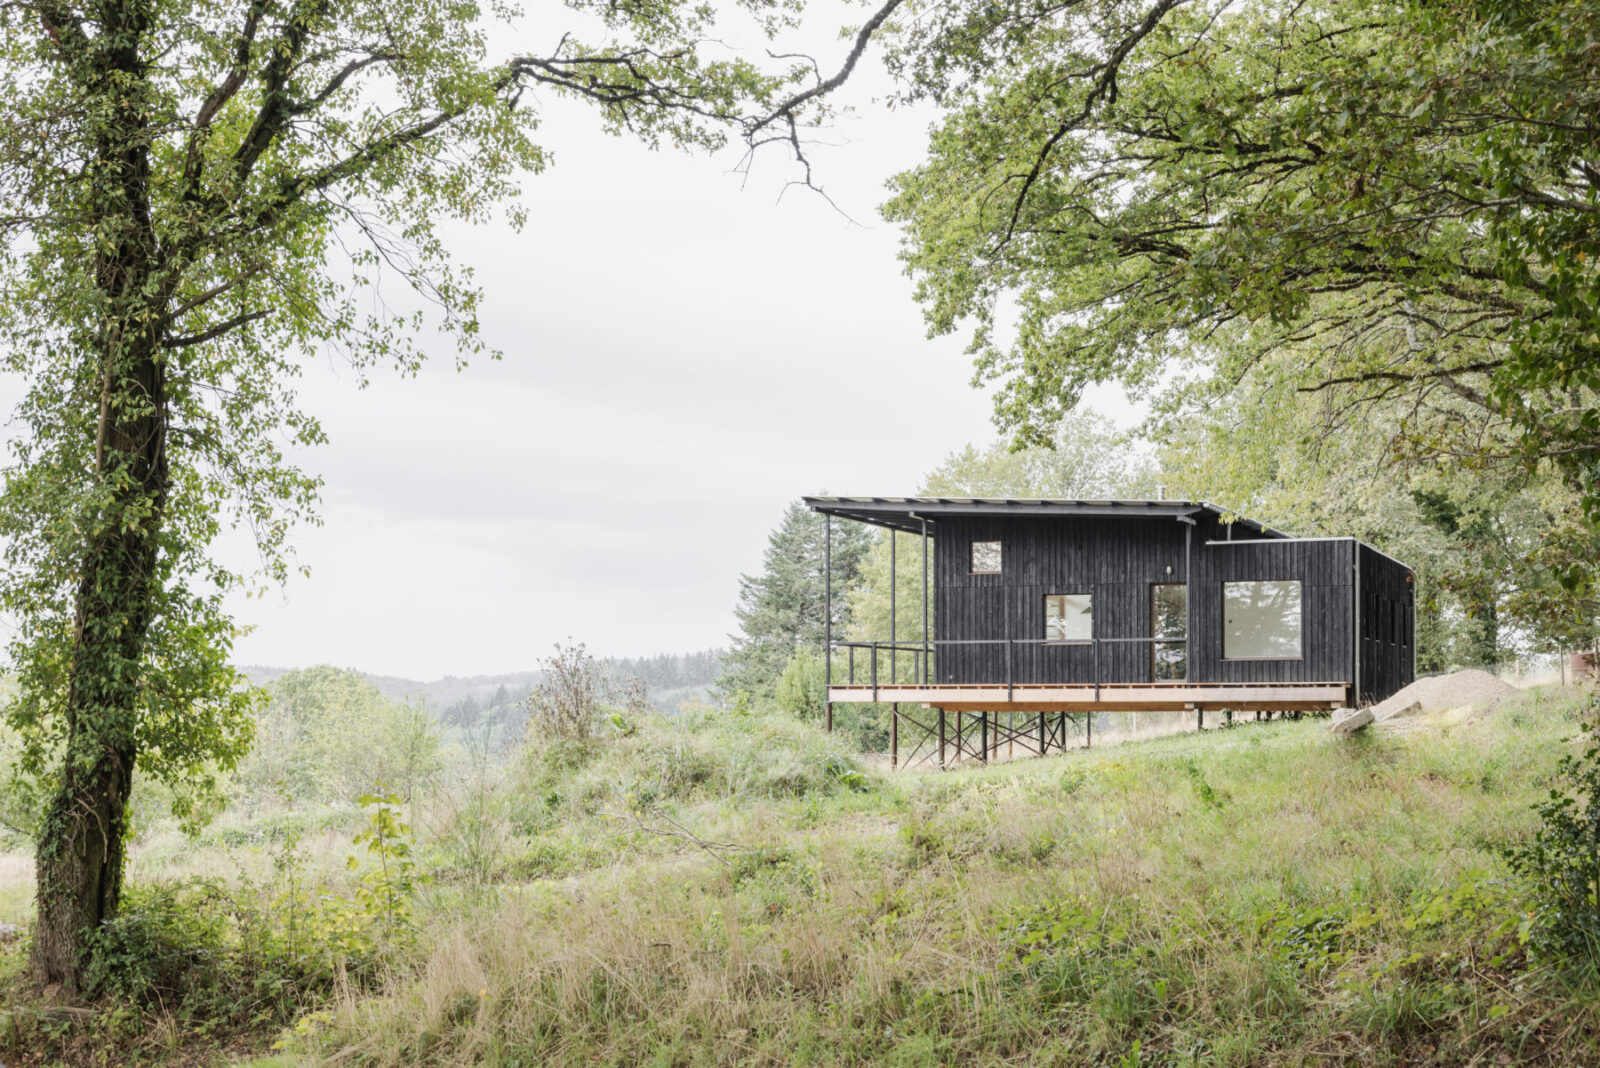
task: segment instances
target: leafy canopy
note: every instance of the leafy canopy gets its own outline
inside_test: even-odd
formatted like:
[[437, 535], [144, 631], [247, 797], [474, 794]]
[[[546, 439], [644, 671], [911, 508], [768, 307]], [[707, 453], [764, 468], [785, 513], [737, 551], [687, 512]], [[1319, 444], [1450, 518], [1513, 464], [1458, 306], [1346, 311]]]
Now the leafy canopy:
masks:
[[908, 96], [930, 98], [950, 110], [934, 130], [926, 162], [897, 178], [888, 217], [907, 226], [904, 254], [934, 333], [969, 328], [982, 379], [999, 382], [998, 418], [1025, 443], [1042, 442], [1088, 384], [1108, 381], [1179, 400], [1222, 394], [1262, 365], [1306, 391], [1328, 391], [1333, 411], [1392, 397], [1406, 405], [1392, 442], [1408, 455], [1483, 463], [1551, 459], [1584, 488], [1592, 512], [1600, 420], [1594, 398], [1600, 366], [1600, 171], [1593, 153], [1600, 117], [1600, 10], [1581, 2], [1309, 3], [1143, 0], [921, 4], [897, 41], [894, 60]]
[[[787, 134], [816, 112], [823, 75], [793, 57], [758, 66], [715, 43], [717, 11], [683, 0], [624, 5], [588, 0], [565, 5], [579, 32], [561, 35], [546, 53], [510, 54], [503, 45], [519, 10], [498, 0], [232, 0], [32, 0], [0, 9], [0, 366], [27, 383], [0, 498], [0, 609], [17, 622], [8, 649], [21, 689], [7, 714], [24, 736], [30, 772], [50, 776], [56, 753], [89, 769], [116, 755], [190, 795], [212, 788], [215, 768], [233, 766], [249, 746], [252, 692], [227, 662], [236, 631], [222, 604], [227, 591], [283, 581], [294, 570], [288, 532], [314, 517], [320, 479], [288, 460], [287, 449], [322, 442], [322, 427], [297, 401], [296, 382], [309, 361], [336, 354], [362, 376], [382, 364], [413, 372], [441, 333], [461, 360], [483, 351], [472, 272], [452, 259], [439, 230], [447, 220], [526, 222], [517, 183], [549, 162], [537, 138], [541, 101], [568, 96], [593, 104], [601, 126], [656, 146], [718, 147], [731, 135], [754, 142]], [[238, 569], [219, 562], [211, 547], [229, 525], [253, 532], [260, 566]], [[772, 35], [793, 24], [799, 7], [751, 1], [736, 6]]]

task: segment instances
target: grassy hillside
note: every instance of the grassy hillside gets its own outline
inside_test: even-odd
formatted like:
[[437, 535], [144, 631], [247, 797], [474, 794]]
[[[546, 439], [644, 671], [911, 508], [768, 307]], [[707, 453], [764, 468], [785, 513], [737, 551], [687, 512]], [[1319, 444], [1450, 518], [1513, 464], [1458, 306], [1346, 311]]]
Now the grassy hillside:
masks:
[[[1583, 698], [1545, 689], [1492, 709], [1339, 740], [1319, 720], [1239, 726], [982, 769], [883, 776], [864, 771], [810, 727], [754, 717], [641, 722], [591, 748], [556, 746], [524, 756], [505, 780], [419, 807], [415, 859], [434, 876], [383, 939], [333, 962], [326, 983], [305, 981], [277, 1053], [250, 1062], [259, 1067], [307, 1064], [700, 1065], [723, 1064], [1327, 1065], [1594, 1064], [1600, 1059], [1600, 985], [1592, 969], [1530, 961], [1518, 937], [1526, 896], [1505, 870], [1501, 846], [1526, 838]], [[243, 848], [247, 876], [266, 888], [275, 876], [272, 825], [235, 813], [198, 842], [158, 836], [140, 848], [134, 882], [222, 873]], [[265, 1023], [204, 1042], [152, 1023], [184, 1018], [180, 995], [125, 1027], [125, 1045], [152, 1062], [263, 1043]], [[299, 879], [335, 890], [360, 814], [296, 814], [310, 825]], [[13, 1033], [36, 1034], [24, 1008], [14, 1006]], [[21, 900], [4, 893], [0, 919], [11, 919]]]

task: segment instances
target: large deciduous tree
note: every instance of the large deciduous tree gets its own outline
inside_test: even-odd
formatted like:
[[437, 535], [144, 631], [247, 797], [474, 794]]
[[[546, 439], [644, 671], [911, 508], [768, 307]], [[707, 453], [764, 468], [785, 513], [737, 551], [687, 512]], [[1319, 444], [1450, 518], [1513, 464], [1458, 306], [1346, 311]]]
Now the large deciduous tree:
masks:
[[[516, 191], [517, 177], [546, 163], [535, 134], [539, 93], [587, 99], [605, 126], [655, 144], [715, 146], [727, 135], [790, 141], [807, 108], [842, 78], [893, 3], [867, 23], [844, 70], [830, 80], [791, 60], [769, 73], [710, 44], [712, 10], [681, 0], [642, 4], [573, 0], [565, 8], [579, 27], [541, 55], [497, 49], [513, 8], [455, 0], [22, 0], [0, 8], [0, 313], [5, 365], [28, 384], [0, 509], [7, 567], [0, 581], [0, 607], [18, 621], [10, 650], [21, 688], [9, 714], [28, 740], [29, 765], [54, 791], [37, 841], [38, 913], [32, 956], [39, 979], [76, 986], [90, 930], [115, 913], [121, 893], [128, 791], [136, 766], [192, 795], [248, 746], [250, 690], [226, 662], [234, 632], [221, 597], [249, 578], [214, 563], [207, 547], [228, 522], [253, 528], [269, 581], [288, 574], [287, 531], [314, 511], [318, 480], [285, 461], [282, 444], [319, 441], [318, 423], [295, 404], [294, 379], [306, 358], [333, 348], [362, 370], [387, 361], [409, 370], [421, 359], [419, 316], [388, 314], [374, 290], [383, 278], [411, 285], [465, 354], [478, 349], [476, 292], [439, 238], [440, 219], [485, 220]], [[780, 30], [796, 11], [751, 1], [746, 9], [767, 32]]]
[[1330, 414], [1390, 401], [1394, 453], [1473, 463], [1553, 461], [1595, 510], [1600, 440], [1600, 56], [1600, 8], [1582, 1], [1450, 0], [1441, 3], [1107, 0], [959, 2], [914, 8], [894, 56], [908, 89], [947, 107], [924, 164], [900, 177], [888, 216], [907, 225], [905, 256], [935, 332], [970, 326], [982, 376], [999, 383], [998, 416], [1025, 441], [1042, 441], [1088, 383], [1113, 380], [1140, 390], [1171, 390], [1212, 400], [1259, 370], [1326, 397]]

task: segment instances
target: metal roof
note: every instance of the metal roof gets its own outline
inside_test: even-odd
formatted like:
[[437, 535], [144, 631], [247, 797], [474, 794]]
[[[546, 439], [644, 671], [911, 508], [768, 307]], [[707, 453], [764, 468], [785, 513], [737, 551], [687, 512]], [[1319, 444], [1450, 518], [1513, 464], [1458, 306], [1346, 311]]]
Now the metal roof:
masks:
[[1030, 499], [920, 496], [912, 497], [808, 496], [801, 498], [814, 511], [892, 529], [921, 533], [923, 518], [934, 524], [940, 517], [977, 516], [1193, 517], [1206, 513], [1249, 527], [1267, 538], [1295, 540], [1348, 540], [1364, 546], [1415, 573], [1411, 566], [1357, 538], [1299, 538], [1267, 526], [1214, 502], [1177, 500], [1090, 500], [1051, 498]]
[[920, 531], [923, 517], [934, 523], [941, 517], [962, 516], [1029, 516], [1144, 517], [1192, 517], [1207, 512], [1234, 520], [1269, 537], [1289, 537], [1284, 534], [1212, 502], [1171, 500], [1090, 500], [1054, 498], [898, 497], [809, 496], [802, 498], [813, 511], [894, 529]]

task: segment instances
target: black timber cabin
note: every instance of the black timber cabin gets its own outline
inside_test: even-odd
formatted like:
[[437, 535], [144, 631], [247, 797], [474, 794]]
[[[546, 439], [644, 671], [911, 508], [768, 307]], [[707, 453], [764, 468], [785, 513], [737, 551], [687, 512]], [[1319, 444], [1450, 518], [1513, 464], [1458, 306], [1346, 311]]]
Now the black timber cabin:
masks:
[[[1387, 698], [1414, 679], [1415, 577], [1412, 568], [1351, 537], [1295, 538], [1207, 502], [848, 497], [805, 497], [807, 506], [826, 517], [829, 545], [835, 518], [866, 523], [894, 531], [890, 553], [902, 556], [906, 532], [923, 575], [922, 603], [891, 608], [891, 633], [862, 641], [828, 633], [828, 703], [845, 701], [887, 703], [916, 703], [939, 712], [941, 754], [945, 711], [985, 713], [986, 736], [990, 713], [1161, 710], [1294, 711], [1364, 706]], [[1038, 752], [1045, 751], [1046, 721], [1040, 715]]]

